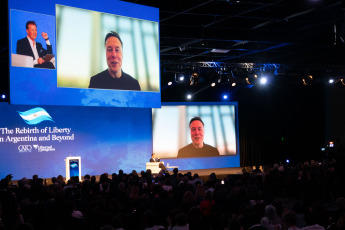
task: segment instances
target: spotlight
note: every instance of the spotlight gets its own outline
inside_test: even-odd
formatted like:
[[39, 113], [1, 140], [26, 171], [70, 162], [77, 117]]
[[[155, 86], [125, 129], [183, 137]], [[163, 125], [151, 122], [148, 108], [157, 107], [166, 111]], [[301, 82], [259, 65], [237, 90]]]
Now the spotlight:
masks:
[[213, 87], [217, 84], [214, 82], [212, 84], [211, 82], [211, 87]]
[[171, 80], [170, 82], [169, 80], [168, 85], [171, 86], [172, 84]]
[[4, 94], [2, 94], [1, 97], [1, 99], [6, 99], [6, 95]]
[[189, 101], [192, 97], [192, 95], [190, 94], [189, 95], [188, 93], [187, 98]]
[[267, 78], [265, 77], [261, 77], [260, 79], [260, 83], [263, 85], [267, 83]]
[[225, 100], [228, 99], [228, 95], [224, 94], [226, 95], [223, 95], [223, 99]]
[[331, 84], [335, 83], [334, 82], [333, 78], [332, 80], [331, 78], [328, 82]]
[[234, 81], [231, 85], [233, 86], [231, 87], [235, 87], [236, 85], [236, 83]]
[[176, 72], [178, 73], [175, 73], [175, 82], [180, 83], [184, 83], [184, 78], [185, 80], [184, 73], [180, 72]]

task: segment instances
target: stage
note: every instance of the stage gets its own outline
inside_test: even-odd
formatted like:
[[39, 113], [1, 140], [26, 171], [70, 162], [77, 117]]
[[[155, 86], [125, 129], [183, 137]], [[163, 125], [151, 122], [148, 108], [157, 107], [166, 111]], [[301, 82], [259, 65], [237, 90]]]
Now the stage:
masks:
[[[208, 178], [211, 173], [215, 173], [217, 178], [218, 179], [223, 180], [226, 176], [231, 175], [242, 175], [242, 173], [243, 167], [235, 167], [231, 168], [221, 168], [205, 169], [185, 170], [179, 170], [178, 172], [182, 174], [186, 174], [187, 172], [191, 172], [193, 176], [196, 172], [199, 176], [199, 178], [206, 182]], [[52, 184], [51, 178], [44, 178], [47, 184], [48, 185]], [[13, 185], [18, 185], [18, 181], [16, 180], [12, 180]], [[169, 171], [168, 169], [170, 175], [172, 174], [173, 168], [169, 168]], [[100, 175], [96, 175], [96, 181], [99, 181], [100, 177]], [[111, 179], [111, 174], [109, 174], [109, 178]], [[157, 174], [153, 174], [154, 177]], [[84, 175], [83, 177], [82, 175], [82, 181], [83, 179]], [[27, 178], [30, 179], [32, 178]]]

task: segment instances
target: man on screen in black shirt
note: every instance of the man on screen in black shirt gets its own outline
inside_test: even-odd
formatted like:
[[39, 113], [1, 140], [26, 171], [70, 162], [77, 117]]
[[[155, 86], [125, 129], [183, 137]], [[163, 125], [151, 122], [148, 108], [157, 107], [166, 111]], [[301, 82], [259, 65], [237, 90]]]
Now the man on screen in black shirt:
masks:
[[180, 149], [179, 149], [177, 157], [179, 158], [194, 157], [207, 157], [218, 156], [220, 155], [218, 150], [214, 147], [204, 143], [204, 124], [200, 117], [195, 117], [190, 120], [190, 121], [189, 125], [192, 143]]
[[105, 40], [106, 57], [107, 61], [108, 68], [102, 72], [95, 75], [95, 76], [91, 77], [90, 81], [89, 88], [110, 89], [127, 90], [142, 91], [138, 81], [134, 78], [122, 71], [123, 49], [122, 51], [123, 44], [119, 35], [115, 32], [111, 32], [106, 35]]

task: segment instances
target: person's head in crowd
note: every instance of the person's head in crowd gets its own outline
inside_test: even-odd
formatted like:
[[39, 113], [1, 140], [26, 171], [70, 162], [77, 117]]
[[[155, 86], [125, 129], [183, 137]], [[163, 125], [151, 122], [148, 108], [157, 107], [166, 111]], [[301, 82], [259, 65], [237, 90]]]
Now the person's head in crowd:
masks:
[[345, 199], [344, 197], [340, 197], [336, 199], [336, 201], [337, 209], [342, 211], [345, 212]]
[[21, 224], [17, 224], [14, 228], [14, 230], [34, 230], [34, 226], [33, 228], [32, 224], [28, 223], [23, 223]]
[[99, 229], [102, 230], [114, 230], [113, 226], [111, 225], [104, 225]]
[[204, 200], [211, 201], [213, 200], [213, 193], [210, 191], [206, 191], [205, 195]]
[[175, 209], [170, 210], [169, 214], [168, 212], [167, 220], [170, 227], [174, 227], [176, 224], [176, 218], [175, 218], [178, 214], [182, 213], [182, 210], [177, 208], [173, 208]]
[[182, 178], [183, 183], [187, 184], [189, 181], [189, 179], [188, 175], [184, 175]]
[[237, 218], [233, 217], [229, 220], [228, 225], [228, 229], [231, 230], [239, 230], [243, 229], [241, 223]]
[[90, 180], [91, 179], [89, 174], [87, 174], [84, 176], [84, 180]]
[[204, 124], [200, 117], [194, 117], [190, 120], [189, 125], [190, 133], [193, 146], [196, 148], [201, 148], [203, 147], [204, 137]]
[[150, 228], [155, 227], [153, 226], [157, 226], [158, 222], [156, 213], [152, 210], [150, 209], [145, 212], [144, 213], [142, 216], [142, 225], [143, 229]]
[[37, 174], [34, 174], [32, 177], [33, 182], [34, 181], [38, 181], [39, 178]]
[[138, 176], [138, 174], [136, 170], [132, 170], [132, 175], [134, 176]]
[[193, 192], [191, 191], [186, 191], [183, 195], [183, 200], [182, 198], [183, 202], [184, 202], [188, 203], [196, 201], [195, 200], [195, 196]]
[[173, 170], [173, 174], [176, 175], [178, 174], [178, 168], [174, 168]]
[[121, 229], [123, 226], [123, 218], [119, 215], [115, 215], [112, 219], [112, 225], [114, 229]]
[[182, 212], [180, 213], [175, 216], [176, 224], [178, 226], [186, 226], [188, 223], [188, 218], [186, 214]]
[[296, 226], [297, 218], [297, 217], [295, 212], [291, 210], [288, 210], [283, 213], [282, 218], [283, 224], [286, 230], [287, 229], [292, 228]]

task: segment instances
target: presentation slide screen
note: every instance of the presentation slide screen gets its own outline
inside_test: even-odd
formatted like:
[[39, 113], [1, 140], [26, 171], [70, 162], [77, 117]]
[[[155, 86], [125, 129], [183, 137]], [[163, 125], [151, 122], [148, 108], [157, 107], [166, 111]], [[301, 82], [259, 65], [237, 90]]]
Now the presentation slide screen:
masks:
[[153, 109], [153, 150], [160, 158], [164, 160], [165, 165], [173, 166], [177, 166], [182, 170], [217, 168], [240, 167], [240, 160], [238, 138], [238, 106], [236, 102], [218, 103], [209, 103], [201, 102], [199, 103], [163, 103], [161, 109]]
[[0, 103], [0, 179], [9, 174], [13, 174], [13, 179], [30, 178], [35, 174], [47, 178], [66, 174], [66, 157], [80, 157], [80, 162], [70, 162], [70, 176], [77, 175], [80, 166], [82, 175], [100, 175], [106, 172], [110, 174], [116, 172], [121, 169], [128, 173], [134, 170], [140, 171], [146, 169], [146, 163], [150, 159], [152, 151], [152, 108], [87, 107], [83, 106], [44, 106], [10, 105], [6, 103]]
[[150, 108], [159, 108], [161, 104], [160, 83], [159, 34], [159, 9], [115, 0], [101, 0], [97, 1], [89, 0], [82, 1], [54, 0], [49, 1], [39, 0], [28, 1], [20, 0], [8, 0], [9, 9], [10, 75], [10, 96], [12, 104], [49, 105], [100, 106]]
[[69, 165], [70, 167], [69, 169], [70, 175], [68, 176], [73, 177], [77, 177], [75, 176], [79, 177], [79, 160], [77, 159], [70, 159], [69, 161]]

